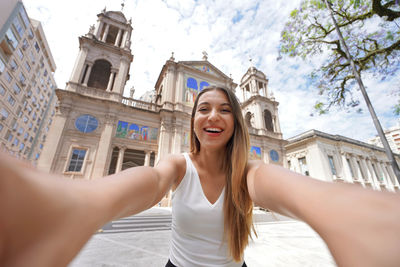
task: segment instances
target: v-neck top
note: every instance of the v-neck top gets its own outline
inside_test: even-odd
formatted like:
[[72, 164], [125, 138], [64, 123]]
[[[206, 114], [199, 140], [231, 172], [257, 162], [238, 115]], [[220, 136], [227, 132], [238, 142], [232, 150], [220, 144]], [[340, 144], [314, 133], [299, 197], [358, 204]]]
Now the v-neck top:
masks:
[[223, 236], [224, 232], [224, 226], [223, 205], [225, 192], [225, 188], [214, 204], [211, 204], [206, 197], [202, 188], [198, 173], [188, 154], [184, 153], [186, 164], [186, 171], [184, 176], [177, 188], [172, 193], [172, 236], [170, 248], [170, 259], [173, 264], [179, 267], [195, 266], [208, 267], [214, 266], [231, 267], [242, 266], [243, 262], [235, 262], [229, 254], [227, 243]]

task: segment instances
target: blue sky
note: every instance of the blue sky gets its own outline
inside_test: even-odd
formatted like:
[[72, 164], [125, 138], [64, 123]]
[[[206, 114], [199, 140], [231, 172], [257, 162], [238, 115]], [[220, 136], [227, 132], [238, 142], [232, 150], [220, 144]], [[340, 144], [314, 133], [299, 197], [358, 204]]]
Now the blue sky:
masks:
[[[209, 61], [229, 76], [231, 73], [235, 82], [239, 83], [241, 78], [250, 66], [249, 57], [257, 68], [265, 73], [269, 80], [269, 88], [278, 102], [281, 127], [284, 138], [288, 138], [314, 128], [331, 134], [338, 134], [363, 141], [376, 135], [372, 120], [360, 97], [362, 113], [333, 110], [328, 114], [321, 116], [309, 116], [313, 111], [313, 106], [318, 98], [317, 91], [308, 80], [307, 76], [322, 58], [310, 58], [306, 62], [299, 59], [284, 57], [277, 62], [280, 33], [289, 15], [290, 11], [299, 6], [300, 0], [285, 1], [279, 0], [249, 1], [235, 0], [227, 2], [220, 0], [213, 1], [175, 0], [126, 0], [124, 11], [127, 18], [132, 18], [132, 50], [134, 57], [130, 72], [131, 78], [125, 89], [125, 95], [129, 95], [129, 89], [134, 85], [136, 98], [153, 88], [163, 65], [173, 51], [176, 61], [193, 60], [201, 60], [203, 51], [207, 51]], [[55, 78], [59, 88], [64, 88], [70, 76], [79, 48], [78, 37], [88, 32], [90, 25], [96, 23], [97, 15], [105, 7], [109, 10], [121, 10], [120, 1], [84, 0], [55, 1], [51, 0], [23, 0], [30, 17], [41, 21], [57, 67]], [[386, 128], [396, 125], [400, 119], [391, 112], [391, 107], [397, 103], [399, 97], [392, 93], [400, 85], [400, 74], [379, 82], [370, 76], [364, 76], [364, 82], [382, 125]]]

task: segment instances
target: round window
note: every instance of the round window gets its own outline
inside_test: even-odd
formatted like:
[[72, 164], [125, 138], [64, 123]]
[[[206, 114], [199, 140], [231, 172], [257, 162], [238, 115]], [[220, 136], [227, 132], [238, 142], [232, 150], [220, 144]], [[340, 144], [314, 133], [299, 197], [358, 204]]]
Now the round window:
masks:
[[75, 122], [75, 126], [80, 132], [87, 133], [93, 132], [98, 126], [98, 121], [95, 117], [85, 114], [87, 115], [82, 115], [77, 118]]
[[270, 157], [272, 161], [277, 162], [279, 161], [279, 156], [278, 152], [274, 150], [270, 150]]

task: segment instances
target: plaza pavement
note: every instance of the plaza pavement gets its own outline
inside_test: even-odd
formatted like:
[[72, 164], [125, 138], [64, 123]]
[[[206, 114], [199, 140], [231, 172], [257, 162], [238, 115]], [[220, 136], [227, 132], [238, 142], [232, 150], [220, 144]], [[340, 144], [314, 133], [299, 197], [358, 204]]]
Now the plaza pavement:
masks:
[[[326, 246], [319, 236], [308, 226], [304, 223], [262, 211], [255, 211], [254, 218], [258, 235], [250, 243], [245, 252], [245, 263], [250, 267], [264, 266], [269, 267], [275, 267], [336, 266]], [[122, 233], [102, 234], [95, 234], [75, 259], [70, 263], [69, 267], [128, 267], [132, 266], [145, 267], [163, 267], [168, 259], [171, 230], [163, 230], [161, 231], [146, 231]], [[171, 213], [170, 209], [155, 207], [140, 214], [147, 215], [163, 215]]]

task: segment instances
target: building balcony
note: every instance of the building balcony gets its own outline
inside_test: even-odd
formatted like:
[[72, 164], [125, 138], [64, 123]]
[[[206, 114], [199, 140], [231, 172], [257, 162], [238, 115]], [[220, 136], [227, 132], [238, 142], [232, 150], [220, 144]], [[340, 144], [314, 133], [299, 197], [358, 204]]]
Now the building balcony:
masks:
[[113, 101], [120, 102], [122, 101], [122, 97], [119, 93], [111, 92], [101, 89], [85, 86], [84, 85], [72, 82], [68, 82], [66, 88], [66, 90], [78, 93], [79, 94], [105, 100], [109, 100]]

